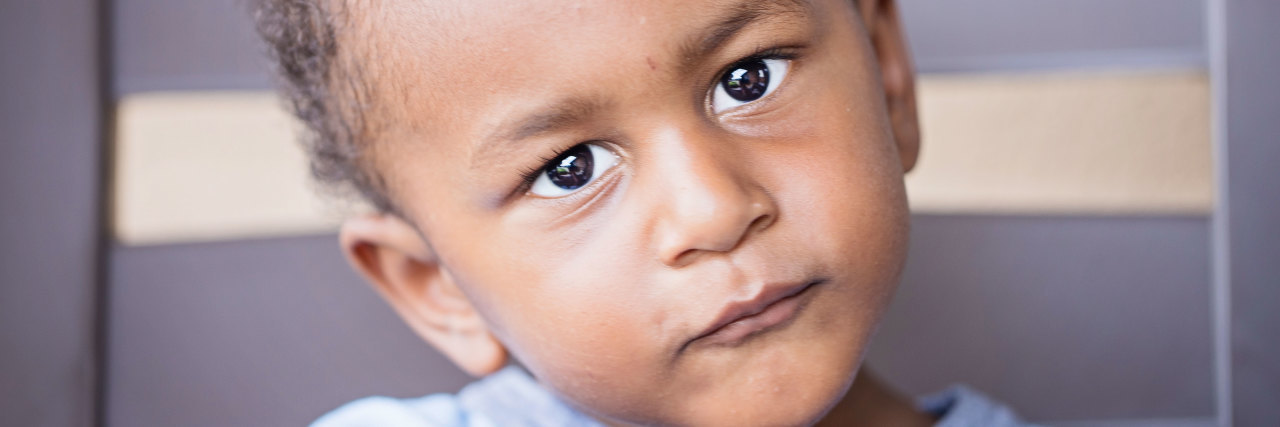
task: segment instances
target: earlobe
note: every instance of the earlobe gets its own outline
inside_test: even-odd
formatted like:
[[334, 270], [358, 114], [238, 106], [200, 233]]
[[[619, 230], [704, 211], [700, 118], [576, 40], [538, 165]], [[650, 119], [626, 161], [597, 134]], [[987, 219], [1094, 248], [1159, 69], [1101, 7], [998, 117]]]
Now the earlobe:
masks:
[[426, 242], [414, 227], [398, 217], [385, 214], [365, 214], [346, 220], [340, 233], [340, 243], [349, 261], [368, 281], [414, 331], [457, 364], [462, 369], [475, 376], [483, 376], [498, 370], [507, 363], [506, 349], [494, 336], [486, 323]]
[[920, 133], [915, 94], [915, 74], [904, 30], [895, 0], [865, 0], [859, 4], [866, 27], [880, 67], [882, 83], [885, 91], [886, 105], [904, 173], [913, 169], [918, 157], [920, 144]]

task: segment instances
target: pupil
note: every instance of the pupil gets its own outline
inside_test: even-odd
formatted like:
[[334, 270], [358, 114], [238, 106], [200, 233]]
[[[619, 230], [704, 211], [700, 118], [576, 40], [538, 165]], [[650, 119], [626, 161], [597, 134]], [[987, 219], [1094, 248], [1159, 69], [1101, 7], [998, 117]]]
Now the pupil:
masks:
[[581, 144], [568, 150], [558, 158], [553, 161], [546, 170], [546, 173], [553, 184], [563, 189], [570, 190], [579, 188], [588, 183], [592, 177], [593, 156], [588, 146]]
[[769, 80], [769, 69], [762, 59], [754, 58], [737, 63], [721, 78], [721, 83], [728, 95], [737, 100], [745, 102], [759, 99], [764, 93], [768, 86]]

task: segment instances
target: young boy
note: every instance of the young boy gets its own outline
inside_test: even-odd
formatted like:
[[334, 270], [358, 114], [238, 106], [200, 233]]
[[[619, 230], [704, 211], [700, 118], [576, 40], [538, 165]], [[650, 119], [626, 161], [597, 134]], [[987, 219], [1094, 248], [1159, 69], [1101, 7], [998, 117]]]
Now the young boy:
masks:
[[356, 189], [377, 211], [347, 220], [339, 240], [350, 260], [419, 335], [480, 381], [458, 393], [408, 400], [377, 398], [358, 401], [320, 419], [319, 425], [596, 425], [846, 425], [1013, 424], [1010, 411], [959, 388], [925, 413], [864, 375], [857, 376], [866, 347], [895, 288], [905, 255], [908, 212], [902, 177], [915, 163], [918, 147], [912, 68], [893, 0], [398, 1], [282, 0], [258, 4], [258, 26], [280, 63], [287, 97], [310, 130], [309, 147], [318, 178]]

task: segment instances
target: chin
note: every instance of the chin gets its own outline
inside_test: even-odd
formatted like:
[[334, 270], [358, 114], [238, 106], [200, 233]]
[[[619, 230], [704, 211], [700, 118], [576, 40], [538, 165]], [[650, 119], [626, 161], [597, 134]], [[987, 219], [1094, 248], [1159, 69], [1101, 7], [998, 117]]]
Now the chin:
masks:
[[757, 396], [753, 398], [728, 399], [720, 405], [717, 410], [702, 414], [684, 425], [731, 426], [799, 426], [815, 424], [823, 418], [844, 396], [852, 382], [852, 375], [849, 379], [833, 376], [818, 384], [806, 384], [805, 390], [779, 396], [771, 395]]
[[715, 392], [690, 401], [690, 412], [697, 415], [676, 425], [761, 425], [782, 426], [809, 425], [817, 422], [839, 402], [849, 389], [859, 368], [861, 346], [855, 345], [841, 349], [825, 348], [797, 349], [787, 352], [793, 354], [826, 354], [821, 358], [788, 358], [787, 363], [777, 363], [762, 369], [756, 367], [753, 374], [740, 376], [733, 384], [718, 388]]
[[687, 426], [796, 426], [811, 425], [821, 420], [842, 398], [848, 390], [857, 371], [857, 363], [838, 363], [834, 365], [816, 363], [805, 366], [786, 366], [774, 371], [756, 372], [752, 376], [728, 379], [722, 384], [710, 384], [708, 389], [694, 395], [649, 396], [611, 408], [603, 408], [590, 402], [576, 407], [608, 425]]
[[876, 313], [849, 310], [841, 291], [826, 295], [810, 305], [803, 316], [789, 328], [773, 336], [766, 336], [739, 349], [741, 358], [729, 358], [713, 368], [703, 365], [704, 373], [715, 375], [707, 378], [708, 387], [687, 401], [686, 414], [695, 415], [673, 424], [688, 425], [808, 425], [819, 421], [844, 397], [860, 368], [866, 345], [871, 335], [869, 325], [874, 325]]

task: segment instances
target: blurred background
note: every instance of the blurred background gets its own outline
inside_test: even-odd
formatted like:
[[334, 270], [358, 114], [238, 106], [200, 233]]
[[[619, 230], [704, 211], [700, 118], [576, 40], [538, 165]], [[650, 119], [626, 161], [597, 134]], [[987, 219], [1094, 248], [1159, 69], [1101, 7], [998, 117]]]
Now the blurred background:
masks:
[[[1280, 82], [1280, 2], [1268, 0], [899, 0], [918, 68], [924, 140], [921, 161], [907, 180], [913, 209], [912, 245], [902, 287], [871, 350], [868, 364], [905, 392], [921, 395], [961, 381], [1008, 403], [1029, 420], [1056, 425], [1280, 426], [1280, 167]], [[353, 398], [376, 394], [406, 397], [456, 389], [470, 380], [413, 335], [344, 263], [334, 234], [343, 206], [320, 198], [308, 182], [304, 157], [292, 138], [297, 126], [282, 112], [244, 4], [228, 0], [3, 0], [0, 4], [0, 386], [0, 418], [6, 426], [299, 425]]]

